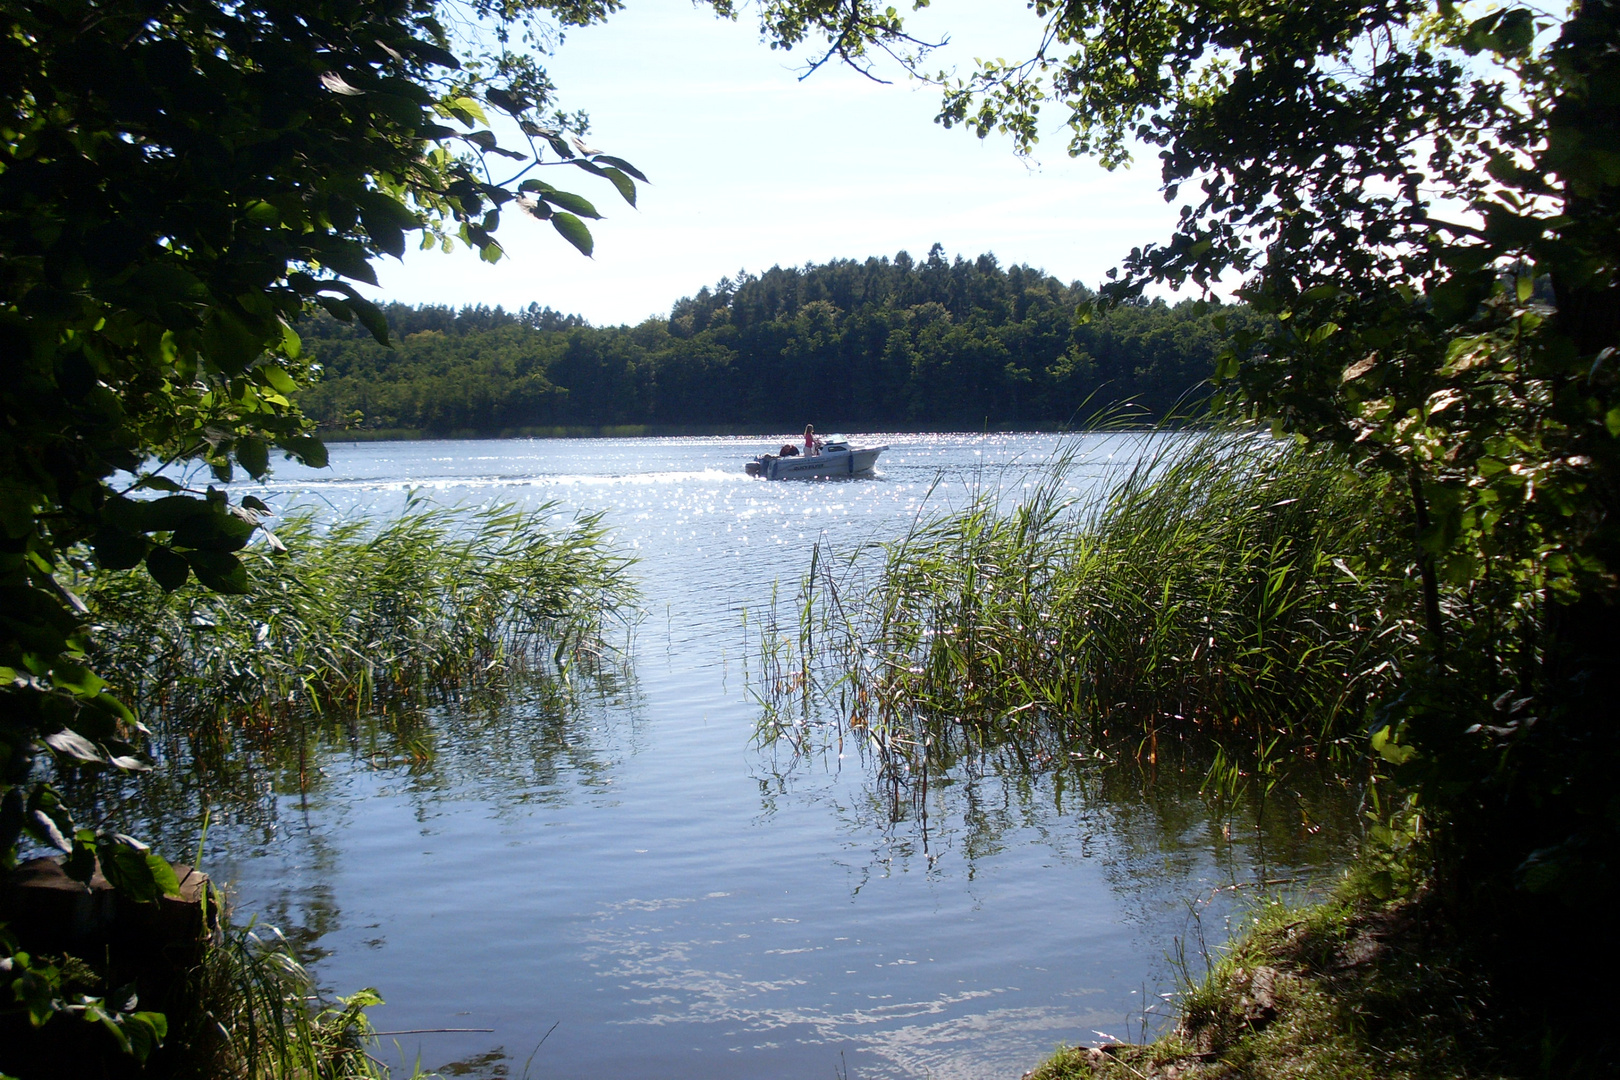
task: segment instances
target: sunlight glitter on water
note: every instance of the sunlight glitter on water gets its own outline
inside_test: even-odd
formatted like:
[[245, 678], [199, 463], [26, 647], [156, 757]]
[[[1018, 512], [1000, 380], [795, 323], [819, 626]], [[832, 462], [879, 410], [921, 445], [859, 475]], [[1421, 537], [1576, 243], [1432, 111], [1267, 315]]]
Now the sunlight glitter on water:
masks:
[[[1210, 827], [1195, 777], [1159, 776], [1152, 785], [1114, 791], [1077, 773], [1002, 776], [974, 762], [930, 790], [928, 826], [895, 814], [852, 745], [810, 760], [754, 744], [758, 634], [775, 601], [787, 621], [813, 545], [840, 553], [901, 534], [917, 517], [989, 495], [1011, 500], [1040, 482], [1062, 440], [1052, 435], [888, 435], [859, 439], [889, 446], [873, 479], [769, 483], [744, 476], [744, 461], [793, 437], [336, 444], [324, 473], [287, 466], [256, 492], [282, 510], [302, 504], [326, 515], [397, 512], [412, 494], [449, 505], [560, 500], [565, 511], [600, 511], [635, 567], [644, 596], [626, 673], [563, 709], [522, 699], [488, 714], [443, 707], [424, 717], [423, 746], [395, 749], [381, 729], [326, 748], [308, 792], [282, 787], [264, 821], [248, 815], [209, 832], [210, 865], [235, 883], [238, 908], [290, 926], [313, 953], [322, 982], [342, 991], [374, 984], [390, 1003], [376, 1017], [382, 1028], [494, 1027], [495, 1034], [432, 1034], [402, 1041], [406, 1054], [471, 1075], [515, 1074], [550, 1027], [533, 1075], [703, 1077], [877, 1077], [1018, 1075], [1059, 1042], [1095, 1041], [1093, 1030], [1122, 1031], [1141, 994], [1169, 977], [1162, 960], [1186, 925], [1185, 899], [1253, 877], [1257, 848]], [[1089, 499], [1136, 454], [1129, 436], [1088, 437], [1065, 482], [1071, 498]], [[1322, 862], [1325, 838], [1306, 846], [1266, 854], [1272, 867]]]

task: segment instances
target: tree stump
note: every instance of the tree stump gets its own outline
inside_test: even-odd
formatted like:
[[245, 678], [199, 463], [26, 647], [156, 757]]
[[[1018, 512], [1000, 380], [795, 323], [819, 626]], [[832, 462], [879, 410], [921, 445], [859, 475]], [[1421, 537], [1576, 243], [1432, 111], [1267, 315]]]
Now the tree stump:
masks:
[[[133, 983], [140, 1009], [166, 1013], [173, 1027], [178, 1015], [195, 1006], [192, 974], [221, 934], [220, 900], [205, 874], [180, 864], [173, 866], [181, 884], [179, 895], [139, 904], [118, 893], [97, 868], [88, 885], [70, 878], [56, 857], [32, 859], [13, 870], [0, 890], [0, 920], [36, 962], [74, 956], [99, 975], [101, 985], [83, 988], [86, 993], [105, 996]], [[61, 1013], [36, 1030], [22, 1014], [0, 1017], [0, 1072], [26, 1080], [72, 1076], [115, 1080], [142, 1075], [140, 1069], [102, 1026]]]

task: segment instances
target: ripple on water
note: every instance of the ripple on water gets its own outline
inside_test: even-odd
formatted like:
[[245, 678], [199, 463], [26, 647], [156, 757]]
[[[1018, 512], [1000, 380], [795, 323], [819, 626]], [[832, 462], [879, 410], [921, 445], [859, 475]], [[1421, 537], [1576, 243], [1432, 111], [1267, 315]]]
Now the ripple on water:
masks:
[[[304, 504], [325, 515], [396, 512], [413, 492], [447, 505], [559, 500], [566, 510], [602, 511], [617, 542], [635, 555], [644, 600], [627, 673], [564, 704], [520, 698], [498, 710], [434, 709], [411, 722], [409, 737], [370, 727], [322, 751], [305, 794], [285, 778], [265, 806], [223, 813], [209, 836], [210, 862], [235, 882], [238, 909], [286, 921], [316, 956], [322, 982], [341, 991], [374, 984], [390, 1002], [376, 1016], [382, 1028], [494, 1027], [496, 1032], [401, 1037], [402, 1052], [477, 1075], [515, 1074], [553, 1024], [533, 1063], [534, 1075], [780, 1076], [971, 1077], [1021, 1072], [1057, 1044], [1123, 1033], [1142, 995], [1169, 978], [1162, 959], [1188, 927], [1185, 901], [1278, 865], [1332, 861], [1329, 841], [1269, 853], [1241, 830], [1228, 840], [1197, 796], [1197, 776], [1102, 782], [968, 770], [930, 789], [927, 823], [895, 816], [852, 744], [808, 760], [752, 744], [759, 708], [747, 684], [760, 624], [775, 599], [785, 626], [813, 544], [844, 553], [903, 532], [919, 514], [993, 495], [1010, 501], [1040, 482], [1057, 436], [891, 434], [876, 479], [768, 484], [742, 475], [744, 460], [791, 437], [335, 444], [326, 473], [285, 466], [258, 493], [283, 509]], [[1135, 459], [1130, 438], [1089, 437], [1066, 483], [1082, 499]], [[1233, 892], [1215, 892], [1205, 931], [1216, 938]]]

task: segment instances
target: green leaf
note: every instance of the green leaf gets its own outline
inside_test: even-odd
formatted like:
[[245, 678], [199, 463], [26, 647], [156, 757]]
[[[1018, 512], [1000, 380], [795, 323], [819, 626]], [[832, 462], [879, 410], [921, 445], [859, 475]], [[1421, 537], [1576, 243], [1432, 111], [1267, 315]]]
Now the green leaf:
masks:
[[33, 810], [23, 824], [25, 831], [35, 839], [61, 851], [68, 852], [72, 851], [72, 842], [68, 839], [59, 821], [51, 814], [43, 810]]
[[279, 223], [280, 219], [279, 212], [273, 204], [262, 200], [255, 200], [243, 207], [243, 215], [251, 223], [262, 226], [273, 226]]
[[126, 570], [138, 565], [147, 553], [149, 542], [146, 536], [108, 525], [101, 528], [91, 537], [91, 545], [99, 565], [107, 570]]
[[595, 219], [599, 219], [600, 215], [589, 201], [577, 195], [568, 192], [556, 190], [544, 193], [539, 197], [547, 202], [579, 216]]
[[[153, 901], [164, 895], [166, 881], [160, 881], [157, 863], [168, 865], [124, 836], [101, 841], [96, 848], [103, 874], [114, 888], [136, 902], [142, 903]], [[175, 890], [179, 891], [172, 868], [168, 868], [168, 881], [175, 881]]]
[[250, 592], [250, 584], [245, 567], [237, 557], [227, 552], [204, 550], [186, 552], [185, 557], [191, 569], [203, 585], [216, 592], [233, 595], [243, 595]]
[[266, 337], [234, 313], [224, 308], [215, 308], [203, 326], [203, 354], [222, 371], [228, 374], [239, 374], [266, 349]]
[[413, 55], [424, 62], [458, 71], [461, 67], [459, 59], [451, 52], [431, 42], [413, 38], [407, 38], [397, 43], [400, 51]]
[[[296, 360], [301, 355], [301, 338], [289, 323], [283, 320], [281, 324], [282, 331], [281, 336], [281, 350], [288, 358]], [[282, 391], [287, 394], [292, 391]]]
[[623, 199], [632, 207], [636, 206], [637, 191], [634, 183], [626, 174], [615, 168], [605, 168], [603, 173], [614, 185]]
[[328, 244], [320, 251], [319, 259], [322, 264], [341, 276], [373, 285], [377, 285], [376, 275], [368, 260], [369, 253], [358, 243], [343, 241]]
[[168, 1034], [167, 1020], [163, 1013], [152, 1011], [140, 1011], [120, 1015], [116, 1021], [124, 1034], [129, 1053], [139, 1062], [144, 1063], [154, 1049], [159, 1047]]
[[284, 395], [291, 395], [296, 394], [299, 388], [297, 384], [285, 370], [278, 365], [268, 364], [256, 369], [269, 386]]
[[1339, 324], [1330, 321], [1317, 325], [1310, 330], [1305, 339], [1307, 344], [1312, 345], [1320, 344], [1339, 330]]
[[650, 183], [646, 176], [638, 169], [623, 159], [613, 156], [600, 154], [595, 156], [596, 161], [621, 170], [643, 183]]
[[466, 96], [459, 96], [447, 103], [452, 111], [469, 115], [481, 123], [488, 124], [488, 119], [481, 105], [476, 99]]
[[418, 216], [402, 203], [385, 192], [372, 189], [361, 192], [355, 199], [362, 222], [367, 232], [382, 250], [397, 257], [403, 256], [405, 244], [404, 233], [420, 227], [421, 222]]
[[148, 531], [160, 531], [173, 530], [197, 515], [209, 513], [210, 509], [205, 499], [189, 495], [174, 495], [146, 502], [121, 501], [124, 505], [134, 507], [139, 527]]
[[253, 436], [245, 436], [237, 440], [235, 447], [236, 461], [255, 479], [262, 478], [269, 469], [268, 447], [263, 439]]
[[1386, 725], [1373, 734], [1371, 741], [1373, 750], [1389, 763], [1396, 765], [1404, 764], [1416, 754], [1416, 749], [1399, 743], [1393, 733], [1392, 728]]
[[169, 477], [158, 475], [148, 475], [142, 477], [135, 487], [141, 489], [171, 492], [180, 492], [185, 490], [181, 484]]
[[59, 688], [68, 690], [78, 697], [85, 698], [94, 696], [102, 692], [107, 686], [106, 681], [97, 675], [87, 666], [69, 663], [58, 663], [53, 666], [51, 676], [53, 685]]
[[352, 322], [354, 318], [354, 312], [352, 308], [347, 302], [331, 296], [322, 295], [315, 298], [317, 303], [338, 321], [346, 323]]
[[317, 437], [310, 435], [299, 435], [278, 443], [296, 459], [311, 468], [326, 468], [328, 464], [328, 452], [323, 442]]
[[184, 585], [190, 573], [190, 565], [184, 558], [166, 546], [156, 546], [146, 555], [146, 563], [149, 573], [165, 592], [173, 592]]
[[356, 296], [351, 298], [350, 306], [363, 325], [372, 335], [375, 341], [386, 348], [392, 348], [386, 320], [380, 309], [373, 303]]
[[98, 844], [93, 830], [81, 828], [75, 832], [72, 852], [63, 863], [63, 869], [71, 879], [87, 885], [92, 880], [97, 866]]
[[551, 219], [554, 228], [584, 255], [589, 256], [593, 253], [594, 242], [588, 227], [577, 217], [569, 213], [557, 213]]
[[148, 851], [145, 856], [154, 883], [167, 895], [176, 896], [180, 894], [180, 885], [177, 874], [169, 862], [153, 852]]
[[80, 761], [91, 763], [105, 763], [107, 758], [98, 745], [81, 734], [70, 729], [64, 729], [44, 736], [42, 741], [58, 754]]
[[254, 524], [226, 511], [220, 510], [190, 518], [172, 533], [171, 542], [172, 547], [218, 552], [229, 552], [239, 550], [248, 542], [255, 528]]

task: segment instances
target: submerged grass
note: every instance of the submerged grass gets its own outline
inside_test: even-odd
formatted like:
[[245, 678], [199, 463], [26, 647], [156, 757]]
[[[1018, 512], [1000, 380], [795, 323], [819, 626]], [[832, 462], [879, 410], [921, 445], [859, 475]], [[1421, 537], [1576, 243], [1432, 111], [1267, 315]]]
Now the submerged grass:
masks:
[[432, 507], [413, 499], [398, 516], [380, 523], [355, 518], [323, 526], [307, 513], [293, 515], [276, 530], [286, 552], [261, 542], [243, 552], [252, 584], [247, 596], [212, 594], [194, 582], [165, 596], [144, 572], [98, 573], [85, 583], [103, 672], [153, 727], [195, 735], [237, 727], [272, 733], [291, 718], [364, 710], [395, 700], [418, 701], [495, 684], [536, 667], [557, 671], [601, 657], [607, 621], [624, 615], [635, 598], [626, 559], [612, 549], [599, 515], [583, 515], [559, 525], [555, 503], [528, 510], [506, 505], [469, 509]]

